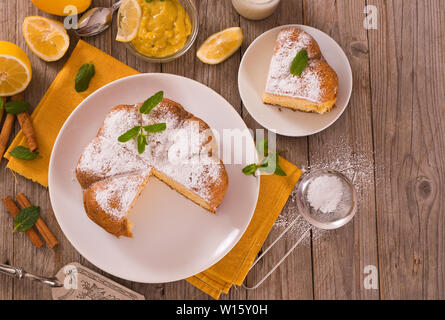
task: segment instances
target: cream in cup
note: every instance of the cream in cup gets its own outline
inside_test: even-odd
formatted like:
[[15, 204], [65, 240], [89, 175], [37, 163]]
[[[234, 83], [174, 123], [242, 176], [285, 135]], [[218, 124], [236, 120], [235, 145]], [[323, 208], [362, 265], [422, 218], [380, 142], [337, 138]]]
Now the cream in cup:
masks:
[[232, 0], [232, 3], [237, 12], [244, 17], [248, 19], [255, 20], [259, 20], [264, 19], [271, 15], [276, 9], [280, 1], [281, 0]]

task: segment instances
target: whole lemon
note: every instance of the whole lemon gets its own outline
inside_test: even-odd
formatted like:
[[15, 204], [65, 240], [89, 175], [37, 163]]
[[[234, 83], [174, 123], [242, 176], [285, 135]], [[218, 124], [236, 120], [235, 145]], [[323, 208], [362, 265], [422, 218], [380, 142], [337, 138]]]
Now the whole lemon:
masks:
[[67, 16], [73, 12], [64, 12], [65, 7], [69, 6], [73, 6], [77, 8], [77, 13], [84, 12], [91, 4], [92, 0], [32, 0], [33, 4], [38, 8], [43, 11], [48, 13], [60, 16]]

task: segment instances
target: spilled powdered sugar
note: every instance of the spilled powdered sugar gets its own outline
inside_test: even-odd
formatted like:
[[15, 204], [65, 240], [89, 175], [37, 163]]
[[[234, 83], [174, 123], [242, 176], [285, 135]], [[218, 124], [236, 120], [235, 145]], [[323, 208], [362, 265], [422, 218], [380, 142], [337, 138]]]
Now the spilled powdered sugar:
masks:
[[[356, 189], [359, 203], [373, 191], [374, 183], [373, 161], [372, 154], [368, 154], [357, 150], [363, 149], [359, 144], [353, 149], [348, 140], [345, 136], [340, 136], [335, 145], [325, 143], [323, 146], [325, 149], [324, 153], [330, 155], [327, 159], [313, 160], [309, 168], [301, 167], [303, 171], [322, 169], [332, 169], [341, 172], [351, 180]], [[278, 232], [283, 230], [297, 217], [299, 222], [293, 226], [285, 237], [289, 239], [298, 239], [311, 225], [307, 222], [298, 214], [297, 203], [297, 192], [295, 187], [289, 198], [288, 202], [283, 211], [275, 223], [274, 227]], [[331, 232], [312, 227], [312, 241], [319, 240], [327, 237]], [[309, 245], [309, 236], [305, 243]]]
[[293, 29], [285, 29], [280, 32], [276, 41], [283, 44], [279, 47], [276, 53], [272, 56], [266, 88], [267, 93], [293, 97], [303, 98], [315, 102], [320, 102], [322, 92], [320, 76], [311, 67], [317, 62], [309, 60], [308, 66], [299, 77], [290, 73], [290, 67], [293, 60], [299, 51], [306, 48], [313, 40], [311, 36], [305, 32], [300, 32], [298, 40], [294, 41], [290, 39], [290, 35], [294, 33]]

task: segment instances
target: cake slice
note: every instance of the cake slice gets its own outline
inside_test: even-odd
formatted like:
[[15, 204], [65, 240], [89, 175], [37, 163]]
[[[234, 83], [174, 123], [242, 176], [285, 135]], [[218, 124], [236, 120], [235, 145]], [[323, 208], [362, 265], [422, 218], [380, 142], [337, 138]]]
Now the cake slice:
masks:
[[[224, 165], [217, 155], [217, 145], [210, 128], [205, 122], [187, 111], [177, 102], [166, 98], [148, 114], [140, 114], [139, 109], [141, 104], [131, 105], [121, 105], [114, 108], [107, 114], [97, 135], [85, 149], [80, 158], [76, 170], [77, 179], [84, 190], [83, 196], [85, 211], [90, 219], [116, 237], [124, 236], [131, 237], [131, 226], [127, 216], [142, 189], [146, 184], [149, 176], [152, 175], [162, 181], [182, 195], [210, 212], [214, 213], [223, 200], [228, 188], [228, 175]], [[161, 132], [149, 132], [148, 143], [145, 152], [139, 154], [134, 139], [124, 143], [118, 141], [119, 135], [137, 126], [147, 126], [164, 122], [167, 127]]]
[[117, 237], [123, 236], [132, 237], [131, 229], [131, 225], [127, 218], [129, 212], [133, 206], [140, 193], [146, 184], [151, 173], [151, 169], [132, 174], [116, 176], [100, 181], [92, 185], [84, 191], [84, 206], [88, 217], [107, 231]]
[[[325, 60], [317, 43], [311, 35], [297, 28], [291, 27], [280, 31], [277, 38], [273, 56], [271, 60], [267, 82], [263, 98], [263, 103], [285, 107], [295, 110], [322, 114], [331, 110], [337, 101], [338, 78], [336, 73]], [[299, 77], [289, 72], [292, 62], [298, 53], [304, 49], [308, 52], [308, 64]]]

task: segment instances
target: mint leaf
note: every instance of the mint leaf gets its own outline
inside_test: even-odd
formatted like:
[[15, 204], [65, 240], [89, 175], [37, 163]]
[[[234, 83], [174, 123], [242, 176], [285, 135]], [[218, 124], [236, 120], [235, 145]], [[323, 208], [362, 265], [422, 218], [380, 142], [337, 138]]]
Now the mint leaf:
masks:
[[138, 148], [138, 153], [140, 154], [144, 153], [146, 145], [148, 145], [147, 141], [145, 136], [141, 135], [139, 135], [137, 140]]
[[76, 76], [75, 81], [75, 90], [78, 92], [83, 92], [87, 90], [89, 86], [90, 82], [92, 78], [95, 74], [95, 68], [93, 64], [90, 64], [86, 63], [81, 66]]
[[143, 127], [145, 131], [154, 133], [158, 132], [162, 132], [162, 131], [166, 130], [166, 123], [156, 123], [156, 124], [145, 126]]
[[301, 76], [302, 73], [307, 66], [308, 62], [308, 53], [305, 49], [301, 49], [297, 54], [293, 60], [290, 69], [290, 73], [296, 76]]
[[120, 136], [118, 137], [118, 141], [123, 143], [127, 142], [137, 136], [140, 131], [141, 127], [142, 126], [136, 126], [126, 132]]
[[5, 105], [3, 98], [0, 97], [0, 109], [3, 109], [4, 107], [4, 103]]
[[146, 100], [141, 107], [139, 111], [143, 114], [147, 114], [163, 100], [164, 91], [160, 91], [158, 92]]
[[39, 152], [31, 152], [30, 149], [22, 146], [18, 146], [11, 150], [10, 155], [16, 158], [23, 160], [33, 160], [37, 158], [39, 154], [37, 153]]
[[242, 171], [245, 175], [249, 176], [247, 175], [254, 175], [255, 177], [255, 172], [257, 171], [258, 167], [256, 164], [251, 164], [247, 166], [242, 169]]
[[16, 232], [14, 231], [24, 232], [31, 228], [36, 222], [40, 216], [40, 207], [36, 206], [30, 206], [20, 211], [16, 217], [14, 219], [14, 227], [13, 231]]
[[30, 108], [30, 104], [28, 102], [20, 100], [16, 100], [18, 101], [13, 101], [7, 102], [4, 106], [7, 113], [15, 114], [19, 114], [24, 112], [28, 110]]

